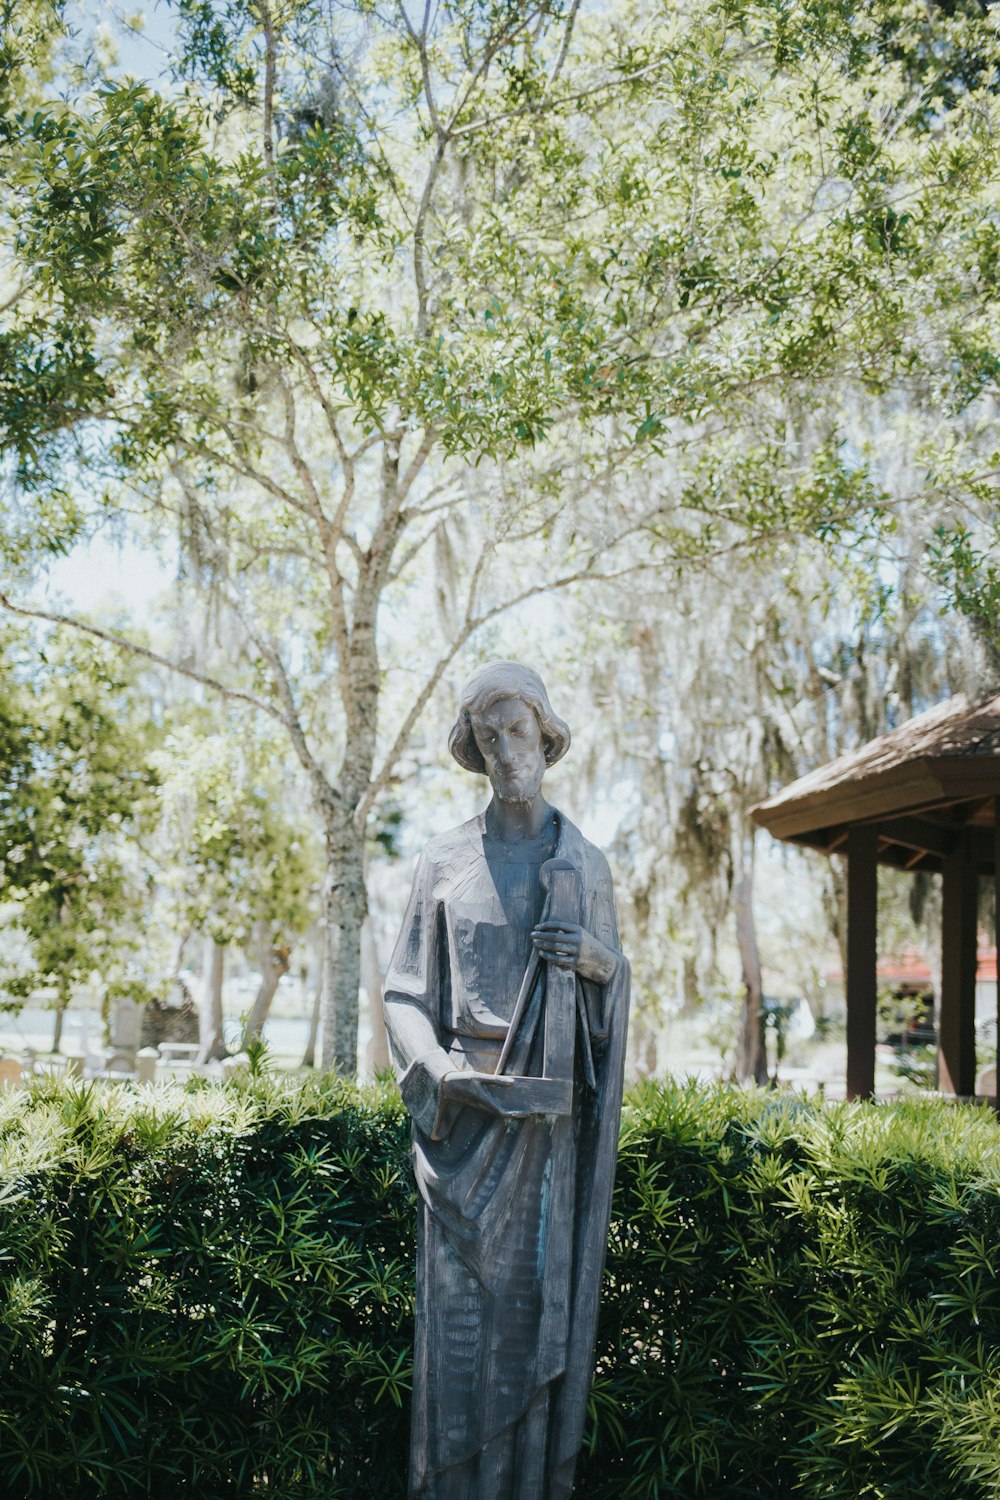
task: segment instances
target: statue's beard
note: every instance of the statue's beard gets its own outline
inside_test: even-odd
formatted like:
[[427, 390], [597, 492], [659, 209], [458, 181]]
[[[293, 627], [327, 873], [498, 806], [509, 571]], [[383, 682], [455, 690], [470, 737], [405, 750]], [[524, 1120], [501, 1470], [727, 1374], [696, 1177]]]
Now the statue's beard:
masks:
[[492, 784], [495, 795], [507, 805], [527, 805], [534, 800], [541, 788], [545, 769], [544, 760], [540, 767], [524, 767], [505, 776], [497, 774]]

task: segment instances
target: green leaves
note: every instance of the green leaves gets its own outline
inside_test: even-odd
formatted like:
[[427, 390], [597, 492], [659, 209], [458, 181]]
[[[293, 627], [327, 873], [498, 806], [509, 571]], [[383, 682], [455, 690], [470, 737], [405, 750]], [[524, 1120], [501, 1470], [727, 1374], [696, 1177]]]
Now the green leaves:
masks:
[[[406, 1170], [407, 1128], [399, 1103], [331, 1080], [306, 1085], [260, 1077], [230, 1089], [161, 1090], [143, 1102], [126, 1090], [100, 1092], [45, 1085], [18, 1110], [0, 1111], [5, 1193], [0, 1199], [0, 1387], [0, 1484], [14, 1498], [66, 1492], [86, 1498], [191, 1489], [208, 1500], [237, 1493], [302, 1493], [364, 1497], [402, 1495], [407, 1430], [400, 1406], [408, 1387], [411, 1343], [412, 1211]], [[46, 1142], [42, 1160], [33, 1143]]]
[[[144, 1095], [48, 1082], [26, 1097], [0, 1099], [0, 1481], [14, 1500], [71, 1492], [82, 1500], [191, 1489], [208, 1500], [240, 1493], [384, 1500], [404, 1495], [412, 1338], [414, 1204], [408, 1165], [408, 1124], [394, 1089], [362, 1090], [329, 1077], [305, 1083], [263, 1075], [221, 1088], [200, 1083]], [[591, 1500], [729, 1500], [854, 1500], [867, 1493], [888, 1500], [989, 1500], [996, 1486], [1000, 1401], [1000, 1304], [995, 1247], [1000, 1240], [1000, 1128], [985, 1111], [936, 1103], [834, 1106], [692, 1083], [643, 1087], [626, 1106], [588, 1432], [577, 1488]]]
[[255, 941], [287, 948], [313, 921], [320, 868], [318, 841], [309, 823], [288, 808], [288, 778], [275, 742], [258, 723], [249, 732], [234, 719], [220, 723], [205, 713], [190, 712], [186, 723], [177, 718], [152, 759], [159, 785], [161, 860], [159, 877], [176, 929], [197, 928], [223, 945], [231, 943], [252, 947]]
[[[686, 498], [664, 518], [664, 536], [686, 528], [686, 556], [710, 554], [749, 515], [757, 537], [804, 534], [834, 544], [846, 528], [885, 534], [892, 523], [882, 499], [900, 468], [827, 463], [850, 440], [889, 451], [878, 414], [857, 418], [875, 394], [906, 409], [905, 451], [941, 475], [933, 503], [988, 505], [973, 407], [996, 388], [992, 186], [997, 168], [996, 33], [979, 6], [720, 1], [697, 7], [628, 0], [622, 13], [580, 22], [575, 8], [533, 1], [347, 12], [334, 21], [312, 0], [176, 0], [179, 93], [109, 77], [92, 93], [42, 99], [6, 116], [10, 205], [1, 227], [25, 291], [0, 317], [0, 434], [16, 456], [19, 480], [41, 498], [98, 472], [133, 517], [135, 481], [161, 492], [179, 467], [218, 488], [204, 510], [213, 534], [231, 533], [230, 499], [255, 532], [231, 559], [237, 575], [294, 535], [303, 562], [289, 593], [300, 600], [306, 571], [322, 594], [328, 558], [307, 523], [316, 513], [299, 471], [289, 472], [287, 409], [319, 503], [333, 516], [349, 487], [348, 533], [371, 529], [370, 502], [322, 441], [333, 419], [349, 451], [396, 430], [425, 434], [472, 494], [474, 465], [532, 448], [571, 455], [613, 421], [664, 462], [664, 491]], [[944, 436], [932, 413], [945, 399], [957, 428]], [[33, 55], [29, 27], [10, 44]], [[720, 493], [700, 481], [730, 469]]]
[[[81, 507], [60, 484], [60, 466], [66, 452], [65, 433], [106, 400], [110, 394], [93, 349], [89, 330], [75, 322], [48, 321], [37, 317], [23, 321], [19, 329], [0, 333], [0, 439], [14, 461], [14, 475], [19, 485], [39, 496], [30, 509], [27, 525], [21, 526], [14, 506], [14, 524], [0, 543], [15, 565], [41, 551], [58, 554], [68, 551], [80, 532], [73, 519]], [[31, 545], [34, 530], [42, 529], [41, 547]]]
[[[996, 1405], [1000, 1312], [992, 1246], [1000, 1223], [1000, 1131], [988, 1113], [936, 1104], [885, 1106], [820, 1105], [693, 1084], [643, 1089], [625, 1119], [598, 1351], [598, 1384], [585, 1493], [597, 1497], [821, 1496], [852, 1500], [861, 1494], [984, 1499], [991, 1493], [991, 1411]], [[983, 1420], [981, 1442], [973, 1442], [971, 1415], [954, 1442], [945, 1427], [958, 1391]], [[665, 1237], [663, 1204], [676, 1219], [679, 1232]]]
[[113, 650], [84, 650], [79, 643], [49, 639], [38, 662], [30, 642], [9, 630], [0, 633], [0, 652], [5, 668], [0, 684], [0, 880], [0, 901], [9, 903], [8, 931], [21, 933], [29, 945], [21, 962], [7, 952], [0, 963], [0, 986], [21, 997], [43, 986], [55, 986], [62, 1006], [73, 985], [98, 973], [107, 986], [128, 979], [141, 992], [140, 974], [129, 970], [130, 959], [149, 939], [135, 928], [134, 911], [148, 896], [142, 865], [126, 838], [155, 825], [158, 777], [151, 760], [157, 729], [134, 699], [135, 666], [121, 661]]
[[952, 528], [940, 525], [929, 548], [929, 560], [933, 573], [946, 588], [960, 610], [970, 621], [995, 662], [1000, 664], [1000, 563], [998, 559], [996, 527], [991, 543], [985, 550], [978, 545], [970, 529], [959, 523]]

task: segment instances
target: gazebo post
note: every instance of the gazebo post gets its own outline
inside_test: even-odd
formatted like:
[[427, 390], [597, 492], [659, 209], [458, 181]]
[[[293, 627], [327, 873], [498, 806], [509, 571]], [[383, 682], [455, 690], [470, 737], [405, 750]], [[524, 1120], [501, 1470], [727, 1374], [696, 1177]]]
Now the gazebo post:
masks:
[[874, 1093], [877, 995], [877, 829], [871, 826], [854, 826], [849, 829], [846, 846], [847, 862], [847, 962], [846, 985], [847, 1029], [847, 1098], [871, 1097]]
[[[852, 1098], [873, 1092], [876, 1024], [876, 861], [902, 870], [943, 873], [942, 968], [937, 1014], [939, 1087], [944, 1091], [966, 1097], [974, 1093], [976, 1078], [975, 1037], [978, 878], [992, 865], [1000, 912], [1000, 692], [985, 699], [957, 695], [822, 767], [817, 767], [751, 810], [753, 818], [775, 837], [831, 854], [842, 850], [848, 855], [847, 1010], [847, 1086]], [[991, 840], [988, 829], [992, 809], [994, 826]], [[1000, 1024], [1000, 984], [996, 1010]], [[998, 1024], [998, 1067], [1000, 1063], [1000, 1028]]]
[[963, 829], [957, 848], [944, 859], [942, 881], [942, 944], [941, 989], [937, 1021], [939, 1052], [939, 1087], [943, 1093], [971, 1098], [975, 1087], [975, 993], [977, 950], [978, 873], [972, 857], [972, 848], [967, 829]]

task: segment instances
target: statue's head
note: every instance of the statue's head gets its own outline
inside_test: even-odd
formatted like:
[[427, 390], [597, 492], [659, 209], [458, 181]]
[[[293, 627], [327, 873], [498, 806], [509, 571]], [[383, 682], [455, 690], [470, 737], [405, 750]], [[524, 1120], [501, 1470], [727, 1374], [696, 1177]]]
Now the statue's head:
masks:
[[570, 745], [570, 728], [553, 713], [544, 685], [535, 670], [514, 662], [498, 661], [479, 668], [468, 679], [461, 692], [457, 719], [449, 738], [450, 752], [463, 768], [488, 776], [496, 796], [505, 802], [522, 803], [532, 801], [540, 788], [546, 767], [561, 759]]

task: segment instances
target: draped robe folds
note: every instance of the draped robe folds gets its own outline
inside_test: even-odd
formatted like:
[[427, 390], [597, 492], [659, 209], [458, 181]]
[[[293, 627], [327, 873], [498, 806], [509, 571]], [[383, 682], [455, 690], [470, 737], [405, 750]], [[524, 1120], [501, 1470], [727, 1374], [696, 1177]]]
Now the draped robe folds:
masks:
[[[518, 860], [517, 846], [491, 847], [483, 815], [431, 842], [418, 863], [407, 915], [388, 972], [384, 997], [386, 1021], [402, 1094], [413, 1119], [414, 1166], [419, 1195], [417, 1287], [410, 1492], [418, 1500], [562, 1500], [570, 1495], [584, 1427], [609, 1219], [621, 1101], [630, 974], [621, 950], [607, 860], [568, 820], [556, 813], [555, 853], [578, 870], [584, 892], [583, 926], [616, 956], [615, 972], [604, 986], [577, 978], [579, 1012], [572, 1114], [511, 1119], [451, 1103], [442, 1095], [441, 1080], [457, 1070], [495, 1071], [532, 946], [530, 934], [541, 913], [536, 865], [499, 879], [503, 859]], [[542, 1076], [542, 1024], [529, 1024], [514, 1072]], [[588, 1084], [581, 1061], [586, 1024], [594, 1070]], [[545, 964], [533, 1003], [536, 1020], [544, 1008]]]

